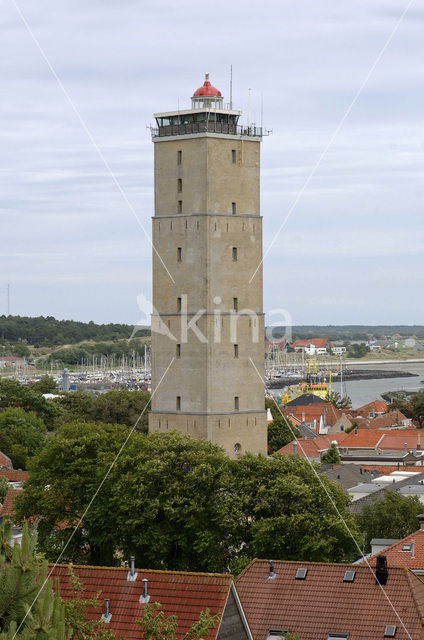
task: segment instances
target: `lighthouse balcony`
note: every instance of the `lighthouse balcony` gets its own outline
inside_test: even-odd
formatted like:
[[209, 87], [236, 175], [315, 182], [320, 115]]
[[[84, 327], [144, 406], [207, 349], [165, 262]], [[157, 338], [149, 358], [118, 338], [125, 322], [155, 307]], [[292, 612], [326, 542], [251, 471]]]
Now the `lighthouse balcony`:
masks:
[[262, 127], [258, 127], [254, 125], [247, 126], [229, 122], [206, 121], [202, 122], [196, 122], [177, 124], [168, 124], [151, 128], [152, 139], [163, 137], [211, 133], [247, 137], [261, 137], [268, 134]]

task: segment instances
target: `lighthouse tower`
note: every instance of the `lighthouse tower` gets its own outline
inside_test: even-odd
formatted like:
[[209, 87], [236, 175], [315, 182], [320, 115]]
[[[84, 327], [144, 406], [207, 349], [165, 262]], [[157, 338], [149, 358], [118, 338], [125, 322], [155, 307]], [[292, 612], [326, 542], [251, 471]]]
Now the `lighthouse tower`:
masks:
[[261, 127], [239, 125], [241, 113], [225, 105], [221, 92], [212, 86], [207, 73], [204, 83], [192, 96], [190, 109], [155, 114], [156, 126], [152, 131], [154, 146], [155, 210], [153, 229], [152, 403], [148, 430], [164, 432], [177, 430], [194, 437], [207, 439], [222, 446], [231, 458], [245, 452], [265, 454], [267, 445], [267, 423], [264, 405], [264, 319], [262, 307], [262, 220], [260, 214], [260, 159]]

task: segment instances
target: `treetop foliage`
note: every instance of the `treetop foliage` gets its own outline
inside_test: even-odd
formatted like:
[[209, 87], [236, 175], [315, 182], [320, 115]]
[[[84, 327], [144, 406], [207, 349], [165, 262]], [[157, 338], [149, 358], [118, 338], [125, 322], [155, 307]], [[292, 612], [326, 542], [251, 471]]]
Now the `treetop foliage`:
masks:
[[342, 524], [328, 497], [329, 493], [359, 541], [359, 533], [348, 509], [349, 499], [338, 484], [314, 473], [308, 461], [295, 457], [275, 456], [272, 460], [261, 456], [244, 455], [237, 460], [229, 460], [221, 449], [207, 441], [193, 439], [176, 432], [148, 434], [133, 433], [115, 464], [110, 467], [129, 432], [124, 427], [109, 424], [76, 422], [62, 427], [47, 438], [44, 448], [29, 465], [30, 477], [24, 493], [16, 499], [17, 515], [22, 519], [37, 513], [41, 519], [39, 525], [40, 548], [50, 558], [56, 557], [109, 469], [100, 492], [67, 549], [64, 560], [87, 564], [116, 564], [119, 558], [135, 555], [138, 566], [162, 569], [221, 571], [226, 570], [239, 571], [252, 557], [272, 557], [332, 561], [351, 559], [357, 554], [351, 537]]
[[371, 550], [370, 542], [372, 538], [388, 538], [401, 539], [414, 532], [419, 528], [419, 523], [417, 517], [423, 510], [423, 506], [418, 496], [405, 496], [393, 491], [387, 491], [384, 496], [371, 504], [366, 504], [363, 508], [361, 513], [356, 516], [358, 525], [361, 531], [364, 535], [365, 551], [367, 552]]
[[[70, 320], [58, 320], [53, 317], [32, 317], [8, 316], [2, 315], [0, 319], [0, 337], [3, 342], [15, 343], [23, 341], [35, 346], [55, 346], [65, 344], [75, 344], [86, 340], [101, 341], [106, 341], [122, 339], [128, 339], [132, 332], [132, 326], [123, 324], [104, 324], [100, 325], [93, 322], [86, 323]], [[150, 335], [150, 328], [140, 328], [136, 335], [141, 336]]]

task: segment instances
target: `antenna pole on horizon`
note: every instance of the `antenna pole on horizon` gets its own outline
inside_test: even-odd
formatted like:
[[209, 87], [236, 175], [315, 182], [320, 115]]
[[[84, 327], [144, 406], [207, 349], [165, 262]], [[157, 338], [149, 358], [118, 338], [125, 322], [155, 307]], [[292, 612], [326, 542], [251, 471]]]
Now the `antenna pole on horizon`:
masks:
[[232, 75], [232, 65], [230, 65], [230, 110], [232, 110]]
[[7, 287], [7, 313], [9, 317], [10, 315], [10, 284], [8, 284]]
[[261, 131], [263, 128], [263, 93], [261, 93]]

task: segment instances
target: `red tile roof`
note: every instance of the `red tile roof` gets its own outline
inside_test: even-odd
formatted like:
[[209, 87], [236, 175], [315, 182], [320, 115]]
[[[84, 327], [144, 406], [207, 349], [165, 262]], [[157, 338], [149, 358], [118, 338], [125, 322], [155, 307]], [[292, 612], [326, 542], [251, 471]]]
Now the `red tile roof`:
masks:
[[292, 343], [292, 348], [299, 347], [305, 347], [311, 344], [318, 348], [326, 348], [328, 344], [332, 347], [334, 346], [332, 342], [325, 338], [312, 338], [310, 339], [304, 339], [298, 340]]
[[[424, 570], [424, 530], [420, 529], [380, 552], [387, 557], [388, 566], [394, 566], [398, 567], [402, 566], [418, 570]], [[373, 556], [368, 560], [371, 565], [375, 564], [375, 556]], [[408, 551], [401, 549], [406, 545], [411, 545], [411, 549]]]
[[24, 362], [24, 359], [20, 357], [10, 356], [0, 356], [0, 362], [6, 362], [17, 363]]
[[[200, 613], [208, 608], [211, 615], [218, 614], [222, 615], [233, 580], [232, 576], [228, 574], [195, 573], [146, 570], [136, 570], [138, 574], [135, 582], [127, 581], [128, 569], [118, 568], [78, 566], [73, 565], [73, 573], [81, 580], [83, 587], [83, 597], [91, 598], [101, 591], [99, 599], [100, 607], [89, 610], [89, 619], [100, 619], [104, 609], [104, 598], [110, 598], [109, 608], [112, 615], [111, 622], [104, 626], [120, 638], [141, 640], [141, 627], [135, 623], [142, 617], [144, 605], [139, 602], [143, 587], [142, 579], [148, 579], [147, 589], [151, 602], [160, 602], [165, 616], [176, 615], [178, 619], [177, 638], [181, 638], [198, 618]], [[68, 565], [57, 565], [51, 574], [52, 578], [59, 577], [61, 596], [65, 599], [75, 596], [69, 586]], [[219, 624], [208, 634], [208, 640], [216, 639]]]
[[[238, 591], [254, 640], [265, 640], [269, 629], [287, 629], [294, 634], [298, 634], [301, 640], [326, 640], [329, 632], [349, 633], [349, 640], [383, 640], [386, 625], [397, 625], [395, 640], [417, 640], [423, 638], [424, 628], [424, 583], [406, 569], [389, 567], [388, 581], [384, 589], [376, 583], [375, 577], [367, 566], [355, 565], [274, 561], [275, 579], [269, 579], [268, 561], [255, 559], [242, 573], [236, 581]], [[355, 571], [354, 582], [343, 582], [346, 569]], [[307, 568], [307, 574], [305, 580], [296, 580], [297, 568]], [[406, 632], [397, 616], [396, 611], [406, 628]]]
[[298, 442], [296, 453], [302, 457], [314, 457], [319, 458], [321, 452], [325, 451], [330, 447], [332, 442], [336, 441], [340, 446], [344, 446], [343, 443], [348, 434], [341, 432], [340, 433], [324, 435], [313, 439], [311, 438], [299, 438], [291, 442], [280, 449], [276, 453], [283, 455], [294, 454], [294, 448], [293, 443]]
[[298, 421], [310, 423], [316, 422], [316, 428], [318, 433], [321, 417], [325, 418], [325, 422], [328, 426], [332, 426], [343, 416], [343, 412], [335, 407], [330, 403], [321, 403], [306, 405], [300, 405], [292, 407], [288, 407], [284, 409], [284, 413], [287, 417], [291, 416], [295, 417]]
[[13, 466], [11, 461], [10, 458], [0, 451], [0, 468], [13, 469]]
[[371, 412], [384, 413], [388, 410], [388, 405], [383, 401], [375, 400], [360, 407], [356, 409], [356, 412], [361, 413], [366, 413], [367, 415]]
[[10, 469], [0, 469], [0, 477], [5, 477], [11, 482], [24, 482], [28, 479], [29, 475], [27, 471]]
[[368, 423], [367, 428], [376, 428], [374, 429], [388, 428], [394, 426], [402, 425], [404, 420], [406, 420], [406, 416], [398, 410], [390, 412], [369, 420]]
[[21, 488], [9, 488], [7, 493], [3, 504], [0, 510], [0, 514], [2, 517], [7, 516], [13, 517], [14, 513], [14, 502], [17, 495], [24, 490]]
[[424, 436], [420, 430], [414, 429], [385, 430], [377, 429], [361, 429], [354, 429], [343, 442], [343, 447], [352, 448], [373, 448], [377, 447], [383, 450], [403, 450], [406, 442], [407, 449], [416, 449], [422, 439], [421, 446], [424, 446]]

